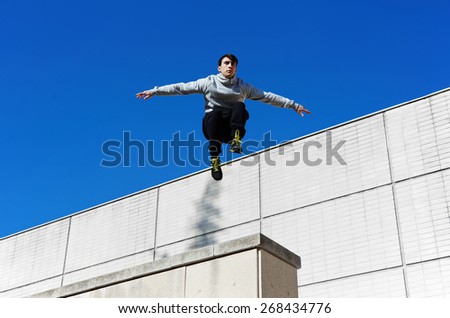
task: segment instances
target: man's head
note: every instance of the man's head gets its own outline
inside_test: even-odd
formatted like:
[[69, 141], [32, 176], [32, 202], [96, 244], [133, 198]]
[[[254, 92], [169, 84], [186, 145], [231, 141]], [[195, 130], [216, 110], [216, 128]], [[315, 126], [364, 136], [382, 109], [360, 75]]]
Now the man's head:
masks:
[[218, 64], [218, 69], [219, 71], [224, 77], [229, 78], [233, 78], [235, 75], [237, 70], [238, 60], [233, 54], [225, 54], [219, 59]]

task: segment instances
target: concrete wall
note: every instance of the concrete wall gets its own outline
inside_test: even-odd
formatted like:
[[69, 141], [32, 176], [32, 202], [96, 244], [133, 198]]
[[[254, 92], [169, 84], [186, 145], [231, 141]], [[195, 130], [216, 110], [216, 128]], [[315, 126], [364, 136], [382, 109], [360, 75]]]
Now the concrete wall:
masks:
[[58, 297], [117, 298], [138, 297], [155, 298], [206, 298], [210, 297], [245, 298], [275, 297], [294, 298], [298, 297], [297, 280], [297, 270], [300, 266], [300, 258], [296, 255], [264, 236], [258, 234], [198, 249], [139, 266], [97, 277], [37, 294], [32, 297]]
[[[450, 290], [450, 88], [428, 96], [396, 106], [234, 161], [224, 167], [224, 179], [219, 183], [211, 179], [209, 171], [204, 171], [132, 195], [0, 240], [0, 297], [26, 296], [164, 258], [197, 248], [261, 232], [303, 257], [304, 263], [298, 279], [300, 297], [406, 297], [449, 296]], [[346, 141], [338, 151], [347, 164], [342, 166], [334, 157], [331, 165], [326, 165], [326, 146], [309, 148], [309, 158], [325, 160], [317, 166], [306, 165], [302, 160], [292, 165], [307, 143], [316, 142], [325, 145], [330, 132], [335, 145], [340, 140]]]

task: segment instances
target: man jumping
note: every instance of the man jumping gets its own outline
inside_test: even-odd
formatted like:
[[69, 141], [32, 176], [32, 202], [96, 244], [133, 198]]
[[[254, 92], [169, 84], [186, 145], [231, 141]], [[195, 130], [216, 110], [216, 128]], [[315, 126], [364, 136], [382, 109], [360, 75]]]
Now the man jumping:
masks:
[[180, 83], [156, 87], [136, 94], [137, 98], [146, 100], [156, 95], [161, 96], [195, 94], [203, 94], [205, 101], [205, 113], [202, 124], [202, 129], [205, 137], [209, 142], [209, 150], [211, 158], [211, 169], [212, 177], [216, 180], [221, 180], [223, 176], [221, 168], [220, 155], [222, 151], [222, 143], [230, 143], [230, 152], [242, 153], [241, 142], [246, 133], [245, 124], [249, 118], [249, 114], [244, 103], [245, 99], [256, 100], [275, 106], [294, 109], [301, 116], [311, 113], [305, 107], [282, 96], [261, 90], [236, 77], [238, 59], [232, 54], [225, 54], [218, 61], [218, 74], [187, 83]]

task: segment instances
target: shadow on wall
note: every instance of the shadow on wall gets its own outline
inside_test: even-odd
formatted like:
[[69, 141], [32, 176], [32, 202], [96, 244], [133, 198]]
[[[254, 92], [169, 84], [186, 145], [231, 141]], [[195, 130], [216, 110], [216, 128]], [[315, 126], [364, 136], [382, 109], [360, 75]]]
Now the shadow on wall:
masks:
[[196, 212], [199, 216], [198, 222], [195, 225], [196, 231], [199, 235], [194, 239], [190, 248], [194, 249], [203, 247], [217, 243], [216, 239], [214, 237], [214, 233], [207, 233], [220, 228], [218, 223], [221, 213], [220, 209], [215, 204], [220, 194], [221, 183], [210, 179], [207, 183], [200, 200], [195, 203], [196, 207]]

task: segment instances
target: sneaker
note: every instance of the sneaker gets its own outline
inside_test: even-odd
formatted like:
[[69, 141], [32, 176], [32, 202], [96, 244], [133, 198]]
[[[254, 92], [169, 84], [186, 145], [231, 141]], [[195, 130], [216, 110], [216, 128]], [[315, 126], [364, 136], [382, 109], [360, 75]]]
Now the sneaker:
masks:
[[238, 153], [241, 154], [242, 152], [242, 145], [241, 147], [242, 142], [240, 138], [240, 134], [239, 130], [236, 130], [235, 133], [234, 139], [231, 141], [230, 146], [230, 151], [234, 153]]
[[220, 158], [216, 157], [215, 158], [211, 158], [211, 163], [212, 169], [211, 167], [211, 172], [213, 179], [217, 181], [221, 180], [223, 176], [220, 164], [221, 166]]

